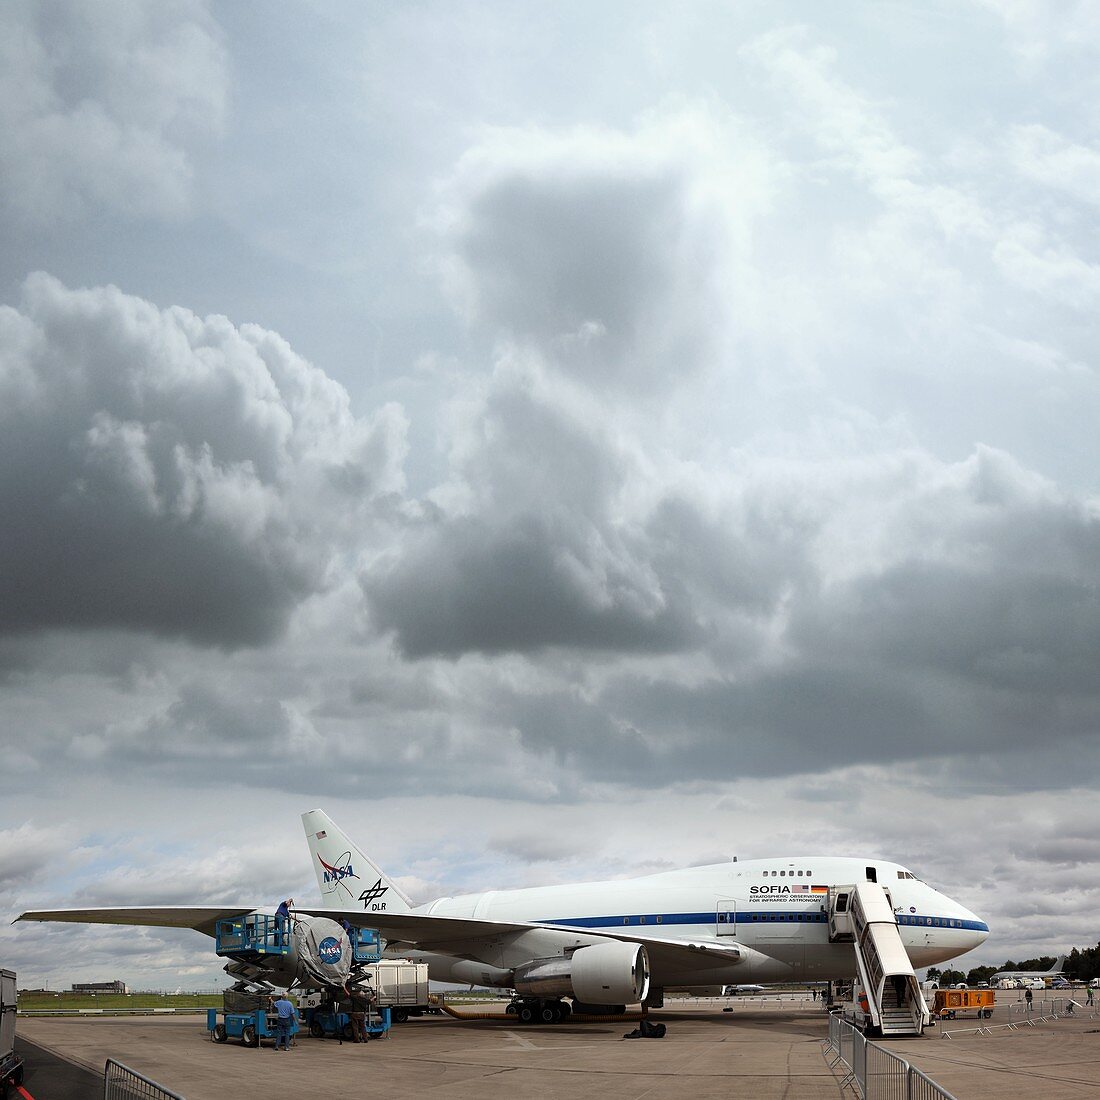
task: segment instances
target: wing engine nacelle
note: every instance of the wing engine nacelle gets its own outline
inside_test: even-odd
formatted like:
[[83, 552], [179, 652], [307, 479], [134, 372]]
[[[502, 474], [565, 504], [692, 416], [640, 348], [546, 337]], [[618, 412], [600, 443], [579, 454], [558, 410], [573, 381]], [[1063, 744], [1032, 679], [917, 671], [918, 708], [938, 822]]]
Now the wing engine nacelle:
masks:
[[596, 1004], [636, 1004], [644, 1000], [649, 990], [649, 969], [648, 958], [644, 945], [617, 941], [610, 941], [577, 949], [571, 957], [536, 960], [517, 968], [514, 973], [514, 987], [517, 993], [547, 999], [569, 995], [579, 1001]]

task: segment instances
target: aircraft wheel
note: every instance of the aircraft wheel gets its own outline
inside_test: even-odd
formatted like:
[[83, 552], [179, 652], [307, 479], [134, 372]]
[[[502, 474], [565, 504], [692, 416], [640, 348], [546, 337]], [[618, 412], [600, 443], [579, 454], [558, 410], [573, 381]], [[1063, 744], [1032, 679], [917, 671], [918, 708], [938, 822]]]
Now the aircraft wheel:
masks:
[[309, 1029], [310, 1035], [315, 1038], [323, 1038], [325, 1034], [324, 1026], [317, 1020], [315, 1019], [310, 1022]]
[[228, 1036], [226, 1026], [222, 1023], [217, 1023], [213, 1031], [213, 1041], [219, 1043], [226, 1043]]
[[256, 1047], [259, 1042], [258, 1036], [255, 1027], [251, 1025], [245, 1025], [242, 1030], [242, 1044], [248, 1047]]
[[560, 1013], [556, 1015], [554, 1006], [549, 1003], [542, 1005], [539, 1011], [539, 1018], [542, 1023], [547, 1024], [551, 1024], [560, 1021]]
[[532, 1023], [536, 1018], [536, 1009], [530, 1005], [523, 1005], [518, 1008], [517, 1014], [519, 1021], [526, 1024]]

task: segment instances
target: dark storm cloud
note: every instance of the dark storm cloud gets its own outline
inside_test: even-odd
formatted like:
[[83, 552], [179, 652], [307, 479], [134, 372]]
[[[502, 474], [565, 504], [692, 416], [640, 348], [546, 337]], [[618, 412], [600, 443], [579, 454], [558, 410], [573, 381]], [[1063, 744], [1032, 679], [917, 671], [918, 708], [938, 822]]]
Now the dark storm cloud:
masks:
[[515, 517], [503, 530], [476, 519], [456, 519], [421, 544], [410, 546], [393, 572], [364, 579], [376, 620], [381, 629], [393, 629], [404, 653], [413, 658], [435, 655], [457, 656], [470, 651], [490, 653], [537, 650], [551, 645], [622, 651], [679, 649], [698, 633], [686, 610], [637, 590], [634, 580], [611, 564], [603, 569], [602, 592], [594, 593], [578, 573], [594, 565], [590, 550], [569, 531], [557, 530], [543, 518], [531, 515]]
[[228, 646], [259, 643], [276, 635], [297, 603], [323, 585], [325, 570], [345, 524], [361, 520], [370, 498], [399, 485], [400, 422], [388, 411], [370, 425], [352, 418], [344, 390], [299, 358], [275, 335], [251, 325], [237, 329], [222, 317], [201, 318], [182, 308], [162, 310], [112, 288], [72, 291], [44, 274], [28, 279], [21, 311], [0, 307], [0, 515], [0, 631], [9, 634], [51, 628], [122, 627]]
[[406, 530], [396, 548], [360, 577], [378, 628], [394, 631], [404, 653], [411, 657], [536, 650], [554, 645], [626, 651], [664, 651], [689, 645], [699, 632], [684, 594], [667, 587], [649, 565], [647, 538], [634, 522], [614, 518], [616, 500], [633, 475], [631, 461], [582, 399], [574, 402], [553, 392], [536, 364], [502, 360], [467, 432], [455, 446], [455, 476], [475, 502], [470, 514], [449, 514], [441, 506], [426, 510], [423, 522]]
[[453, 454], [454, 494], [462, 510], [445, 502], [425, 509], [419, 522], [403, 531], [396, 546], [360, 574], [376, 627], [393, 632], [407, 657], [535, 651], [552, 646], [625, 653], [663, 653], [695, 649], [709, 639], [742, 651], [758, 642], [758, 631], [792, 582], [806, 572], [805, 541], [813, 527], [799, 509], [766, 491], [729, 494], [710, 506], [693, 485], [662, 492], [644, 490], [646, 470], [587, 393], [556, 390], [549, 372], [522, 356], [506, 355], [499, 361], [471, 420], [458, 435]]
[[[986, 761], [991, 783], [1016, 787], [1050, 784], [1100, 728], [1100, 694], [1093, 671], [1100, 666], [1100, 531], [1093, 509], [1031, 474], [1002, 454], [981, 448], [970, 459], [951, 467], [918, 463], [901, 482], [890, 476], [880, 486], [834, 484], [832, 501], [791, 529], [762, 505], [725, 516], [726, 526], [703, 524], [695, 509], [673, 508], [675, 543], [655, 538], [635, 550], [661, 576], [664, 588], [694, 594], [686, 606], [703, 609], [692, 620], [705, 623], [686, 649], [656, 667], [610, 664], [582, 698], [566, 690], [508, 697], [496, 720], [519, 731], [525, 745], [594, 780], [645, 787], [669, 782], [831, 770], [843, 759], [878, 763], [965, 755]], [[1053, 763], [1025, 769], [1013, 754], [1033, 747], [1040, 737]], [[848, 540], [859, 529], [862, 548], [849, 558], [830, 548], [840, 526]], [[810, 501], [817, 481], [807, 468], [801, 493]], [[743, 516], [768, 516], [758, 523], [754, 544]], [[667, 536], [668, 516], [644, 529]], [[795, 550], [794, 530], [804, 539], [801, 554]], [[755, 632], [742, 625], [754, 613]]]
[[537, 350], [564, 372], [590, 385], [624, 387], [638, 393], [675, 386], [713, 363], [731, 315], [741, 304], [730, 301], [725, 280], [730, 254], [732, 203], [744, 204], [735, 187], [720, 198], [706, 191], [693, 161], [710, 136], [696, 118], [670, 116], [634, 137], [586, 130], [562, 134], [522, 131], [496, 133], [461, 160], [447, 188], [444, 225], [450, 287], [468, 319], [484, 332]]
[[[701, 231], [695, 238], [686, 211], [686, 179], [663, 167], [653, 177], [626, 175], [609, 178], [593, 166], [574, 168], [577, 179], [509, 176], [490, 185], [472, 202], [457, 248], [476, 285], [476, 320], [495, 331], [551, 349], [555, 360], [566, 369], [592, 382], [611, 380], [665, 384], [697, 368], [710, 331], [689, 321], [699, 319], [699, 303], [707, 298], [715, 259]], [[697, 303], [687, 318], [677, 313], [691, 302]]]
[[942, 718], [968, 730], [975, 745], [996, 728], [1002, 748], [1038, 729], [1065, 736], [1096, 730], [1100, 716], [1100, 693], [1094, 671], [1100, 664], [1100, 519], [1090, 502], [1076, 499], [1029, 473], [1003, 453], [980, 447], [973, 457], [955, 467], [951, 491], [936, 490], [932, 507], [926, 490], [915, 484], [909, 491], [885, 562], [822, 589], [820, 599], [799, 601], [793, 608], [788, 639], [802, 655], [828, 654], [898, 683], [923, 685], [926, 712], [942, 711]]

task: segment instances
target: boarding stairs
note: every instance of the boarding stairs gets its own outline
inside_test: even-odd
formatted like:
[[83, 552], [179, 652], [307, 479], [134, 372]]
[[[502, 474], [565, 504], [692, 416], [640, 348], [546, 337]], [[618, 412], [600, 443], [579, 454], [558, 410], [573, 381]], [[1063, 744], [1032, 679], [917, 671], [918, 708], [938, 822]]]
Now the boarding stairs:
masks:
[[919, 983], [903, 943], [889, 893], [881, 884], [869, 881], [848, 886], [831, 887], [829, 898], [830, 939], [834, 942], [852, 942], [872, 1028], [884, 1036], [918, 1036], [931, 1020]]

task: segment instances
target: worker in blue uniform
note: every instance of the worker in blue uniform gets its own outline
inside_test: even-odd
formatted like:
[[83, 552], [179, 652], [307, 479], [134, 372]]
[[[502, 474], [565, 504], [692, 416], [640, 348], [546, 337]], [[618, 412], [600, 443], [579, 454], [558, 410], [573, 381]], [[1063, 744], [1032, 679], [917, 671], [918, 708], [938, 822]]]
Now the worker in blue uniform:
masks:
[[290, 1050], [290, 1042], [291, 1028], [298, 1016], [296, 1008], [285, 992], [275, 1002], [274, 1008], [277, 1014], [277, 1032], [275, 1046], [275, 1050]]
[[289, 922], [289, 911], [294, 902], [294, 898], [289, 898], [281, 901], [276, 911], [276, 942], [277, 946], [289, 946], [289, 940], [286, 933]]

